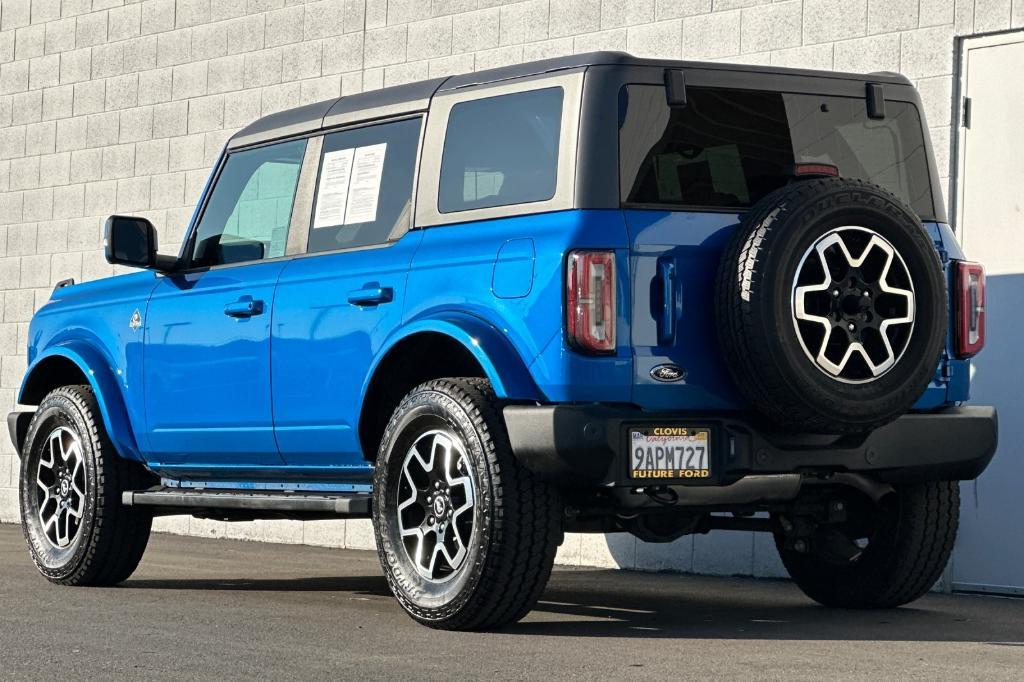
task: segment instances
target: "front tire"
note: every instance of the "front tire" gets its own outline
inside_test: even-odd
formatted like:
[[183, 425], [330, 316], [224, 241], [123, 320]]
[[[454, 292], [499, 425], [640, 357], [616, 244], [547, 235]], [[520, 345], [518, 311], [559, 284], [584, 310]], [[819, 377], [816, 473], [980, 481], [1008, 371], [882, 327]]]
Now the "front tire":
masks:
[[106, 586], [120, 583], [129, 577], [141, 559], [150, 535], [152, 514], [121, 505], [121, 491], [150, 485], [152, 477], [137, 463], [124, 460], [117, 454], [106, 433], [95, 397], [90, 387], [79, 385], [56, 388], [41, 401], [28, 429], [23, 450], [19, 490], [23, 532], [33, 561], [40, 573], [52, 583], [79, 586]]
[[373, 523], [382, 567], [394, 596], [414, 619], [433, 628], [456, 630], [494, 629], [520, 620], [535, 605], [547, 582], [562, 535], [560, 497], [554, 487], [539, 481], [514, 458], [499, 407], [490, 384], [483, 379], [457, 378], [430, 381], [414, 389], [399, 405], [389, 423], [381, 443], [374, 479]]
[[803, 553], [787, 548], [786, 537], [776, 534], [776, 543], [783, 563], [794, 581], [807, 596], [828, 607], [856, 609], [879, 609], [892, 608], [912, 602], [925, 594], [941, 576], [953, 547], [959, 522], [959, 485], [955, 480], [900, 485], [875, 508], [864, 500], [853, 500], [850, 506], [862, 510], [843, 530], [850, 540], [859, 540], [865, 545], [859, 555], [849, 560], [822, 557], [815, 553]]

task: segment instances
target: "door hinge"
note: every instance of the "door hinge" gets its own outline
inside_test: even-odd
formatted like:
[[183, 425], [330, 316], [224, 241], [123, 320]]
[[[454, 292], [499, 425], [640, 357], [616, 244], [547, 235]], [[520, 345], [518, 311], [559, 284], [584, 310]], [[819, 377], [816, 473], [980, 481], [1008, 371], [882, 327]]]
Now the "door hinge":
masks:
[[972, 100], [970, 97], [964, 96], [962, 104], [962, 123], [963, 127], [969, 129], [971, 126]]

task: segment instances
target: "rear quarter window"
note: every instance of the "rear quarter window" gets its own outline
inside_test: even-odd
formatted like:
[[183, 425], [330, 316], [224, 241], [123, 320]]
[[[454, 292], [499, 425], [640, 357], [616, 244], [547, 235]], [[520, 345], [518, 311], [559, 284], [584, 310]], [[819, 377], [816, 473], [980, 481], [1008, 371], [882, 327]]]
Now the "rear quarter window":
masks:
[[556, 188], [563, 91], [559, 86], [462, 102], [452, 108], [446, 129], [439, 184], [438, 208], [441, 213], [543, 201], [553, 198]]
[[796, 163], [823, 163], [837, 166], [842, 177], [861, 179], [880, 185], [900, 197], [920, 215], [934, 214], [928, 168], [928, 158], [920, 117], [913, 103], [887, 100], [885, 119], [869, 119], [864, 99], [760, 91], [688, 88], [686, 107], [669, 107], [662, 86], [628, 85], [620, 98], [620, 194], [623, 205], [729, 209], [746, 209], [773, 190], [791, 181]]

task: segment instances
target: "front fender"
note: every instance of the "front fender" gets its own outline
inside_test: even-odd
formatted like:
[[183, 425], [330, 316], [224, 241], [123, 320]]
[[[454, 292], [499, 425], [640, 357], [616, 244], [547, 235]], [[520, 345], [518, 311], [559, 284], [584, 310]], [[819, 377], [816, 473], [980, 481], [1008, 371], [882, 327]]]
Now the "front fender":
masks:
[[455, 311], [443, 311], [432, 314], [428, 317], [416, 319], [405, 325], [388, 340], [379, 352], [363, 388], [364, 397], [368, 386], [369, 378], [374, 375], [379, 364], [399, 342], [416, 334], [426, 332], [443, 334], [457, 341], [471, 353], [480, 365], [498, 397], [504, 399], [536, 401], [543, 401], [544, 397], [534, 381], [522, 358], [508, 339], [501, 331], [485, 320], [466, 313]]
[[18, 402], [22, 402], [25, 397], [27, 387], [31, 385], [38, 374], [57, 358], [62, 358], [75, 364], [89, 383], [95, 395], [104, 425], [111, 441], [120, 455], [127, 459], [143, 461], [128, 416], [123, 395], [115, 375], [116, 370], [100, 351], [82, 342], [68, 341], [46, 348], [30, 365], [18, 393]]

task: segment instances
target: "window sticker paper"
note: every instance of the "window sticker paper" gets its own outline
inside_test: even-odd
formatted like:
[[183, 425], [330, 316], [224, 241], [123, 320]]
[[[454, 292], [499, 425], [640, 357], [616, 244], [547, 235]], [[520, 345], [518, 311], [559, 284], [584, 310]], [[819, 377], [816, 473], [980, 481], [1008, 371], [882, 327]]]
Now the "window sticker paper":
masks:
[[324, 155], [317, 193], [316, 206], [313, 229], [344, 224], [347, 206], [349, 202], [350, 181], [354, 155], [356, 151], [353, 147], [341, 150], [329, 152]]
[[371, 222], [376, 220], [378, 202], [383, 169], [387, 146], [387, 142], [358, 148], [355, 152], [347, 201], [344, 224]]

